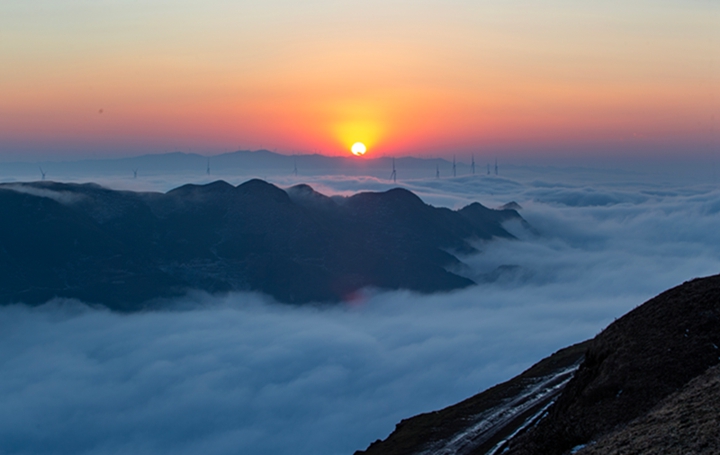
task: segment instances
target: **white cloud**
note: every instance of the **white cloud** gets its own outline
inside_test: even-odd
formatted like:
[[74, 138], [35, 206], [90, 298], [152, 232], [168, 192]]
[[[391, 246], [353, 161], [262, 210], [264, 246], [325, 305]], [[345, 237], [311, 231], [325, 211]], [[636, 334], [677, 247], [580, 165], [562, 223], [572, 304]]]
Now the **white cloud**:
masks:
[[[367, 292], [364, 299], [351, 305], [298, 307], [275, 304], [251, 293], [218, 297], [198, 294], [173, 302], [180, 310], [121, 315], [71, 302], [53, 302], [37, 309], [15, 306], [0, 308], [0, 440], [6, 453], [179, 454], [270, 454], [347, 455], [386, 435], [401, 418], [456, 402], [515, 374], [559, 347], [591, 337], [614, 319], [658, 292], [693, 277], [720, 272], [720, 193], [702, 185], [659, 186], [650, 179], [590, 172], [582, 178], [555, 172], [552, 183], [527, 170], [522, 176], [418, 180], [401, 182], [431, 203], [457, 208], [475, 200], [494, 207], [514, 199], [524, 207], [521, 213], [542, 235], [481, 244], [481, 255], [463, 258], [477, 278], [503, 265], [519, 266], [499, 281], [448, 294], [423, 296], [407, 292]], [[393, 183], [371, 178], [316, 177], [304, 180], [323, 192], [338, 194], [391, 188]], [[163, 190], [180, 182], [160, 180], [143, 189]], [[294, 177], [271, 180], [287, 187], [295, 182]]]
[[17, 184], [6, 184], [1, 188], [3, 189], [31, 195], [39, 197], [48, 198], [60, 203], [68, 205], [73, 204], [81, 200], [83, 196], [78, 194], [65, 191], [57, 191], [50, 189], [34, 187]]

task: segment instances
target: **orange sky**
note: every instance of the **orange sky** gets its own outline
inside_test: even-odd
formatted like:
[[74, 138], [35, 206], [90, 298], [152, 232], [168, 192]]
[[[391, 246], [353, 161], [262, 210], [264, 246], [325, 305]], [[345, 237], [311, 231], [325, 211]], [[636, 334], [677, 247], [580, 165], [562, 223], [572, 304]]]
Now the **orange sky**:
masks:
[[327, 154], [346, 154], [357, 140], [368, 144], [369, 154], [446, 156], [458, 152], [538, 154], [717, 153], [720, 85], [720, 5], [713, 1], [520, 1], [307, 1], [272, 0], [264, 2], [133, 0], [111, 2], [30, 0], [0, 3], [0, 159], [127, 155], [182, 150], [208, 154], [261, 147], [286, 153], [318, 151]]

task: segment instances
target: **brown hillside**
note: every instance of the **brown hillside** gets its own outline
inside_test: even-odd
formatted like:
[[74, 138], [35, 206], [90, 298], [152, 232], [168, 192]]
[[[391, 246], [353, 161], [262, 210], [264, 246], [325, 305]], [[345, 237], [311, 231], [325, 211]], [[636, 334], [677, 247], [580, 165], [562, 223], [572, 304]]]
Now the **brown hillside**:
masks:
[[579, 445], [588, 443], [646, 413], [668, 396], [681, 389], [691, 380], [719, 362], [720, 348], [720, 275], [692, 280], [659, 295], [619, 319], [591, 341], [583, 363], [545, 418], [533, 429], [511, 441], [507, 455], [545, 455], [562, 454]]
[[720, 453], [720, 366], [712, 367], [705, 373], [691, 381], [685, 388], [667, 398], [648, 414], [637, 419], [621, 430], [607, 436], [577, 452], [576, 455], [647, 455], [654, 454], [675, 455], [715, 455]]

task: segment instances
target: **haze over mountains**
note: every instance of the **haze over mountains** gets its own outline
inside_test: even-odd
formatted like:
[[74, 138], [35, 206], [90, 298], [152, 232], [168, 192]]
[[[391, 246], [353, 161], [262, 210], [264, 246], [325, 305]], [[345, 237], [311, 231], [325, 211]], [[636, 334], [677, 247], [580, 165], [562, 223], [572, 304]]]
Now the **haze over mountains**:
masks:
[[[40, 306], [16, 305], [0, 306], [0, 439], [14, 453], [53, 454], [168, 454], [348, 455], [377, 439], [386, 438], [401, 419], [449, 406], [516, 375], [558, 349], [589, 338], [641, 302], [682, 281], [720, 271], [720, 192], [701, 181], [686, 183], [660, 181], [655, 174], [621, 174], [599, 170], [508, 170], [501, 175], [397, 181], [430, 205], [457, 210], [477, 200], [492, 208], [517, 200], [523, 216], [540, 234], [532, 237], [510, 229], [521, 241], [505, 238], [479, 243], [480, 254], [457, 255], [467, 268], [462, 275], [477, 282], [500, 266], [515, 264], [517, 268], [500, 279], [446, 293], [425, 294], [402, 290], [371, 292], [349, 305], [276, 305], [255, 292], [197, 293], [167, 300], [167, 310], [120, 313], [66, 299], [54, 299]], [[293, 177], [272, 180], [286, 189], [304, 180], [322, 194], [349, 196], [363, 192], [384, 192], [396, 186], [387, 179], [339, 176]], [[117, 188], [142, 188], [164, 192], [188, 182], [184, 174], [133, 179], [129, 171]], [[196, 183], [208, 183], [217, 176], [206, 178], [201, 168]], [[247, 178], [227, 179], [236, 187]]]
[[235, 187], [221, 180], [207, 185], [184, 185], [165, 194], [115, 191], [92, 184], [66, 184], [50, 182], [0, 184], [0, 208], [4, 214], [0, 222], [0, 299], [2, 303], [25, 302], [39, 305], [55, 297], [76, 298], [121, 310], [137, 310], [154, 298], [177, 296], [194, 289], [210, 292], [260, 291], [288, 304], [348, 300], [362, 288], [405, 289], [428, 293], [462, 288], [474, 284], [473, 280], [457, 274], [463, 264], [452, 254], [477, 252], [469, 241], [514, 237], [501, 224], [512, 220], [523, 221], [515, 209], [491, 210], [475, 202], [457, 211], [429, 206], [411, 192], [398, 188], [381, 193], [363, 192], [350, 197], [326, 197], [306, 185], [293, 186], [286, 191], [261, 180], [251, 180]]
[[[453, 162], [442, 158], [379, 157], [329, 156], [318, 154], [285, 155], [266, 150], [239, 151], [209, 156], [192, 153], [178, 152], [111, 159], [94, 159], [32, 162], [12, 162], [0, 163], [0, 178], [41, 178], [41, 170], [46, 173], [48, 179], [61, 179], [80, 176], [115, 176], [132, 177], [135, 170], [139, 176], [176, 174], [202, 176], [208, 173], [218, 175], [264, 176], [269, 175], [291, 175], [296, 172], [300, 175], [352, 175], [373, 176], [386, 179], [390, 177], [394, 161], [402, 178], [434, 178], [439, 171], [442, 177], [453, 176]], [[456, 175], [472, 174], [471, 162], [472, 157], [466, 154], [456, 161]], [[476, 174], [486, 174], [490, 162], [477, 157]]]

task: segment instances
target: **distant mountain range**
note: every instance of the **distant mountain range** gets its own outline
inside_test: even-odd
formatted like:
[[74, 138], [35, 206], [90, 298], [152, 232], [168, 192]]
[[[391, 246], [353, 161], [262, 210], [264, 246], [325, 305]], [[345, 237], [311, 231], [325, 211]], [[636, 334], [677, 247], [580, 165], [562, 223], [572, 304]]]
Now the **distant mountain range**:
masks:
[[19, 302], [38, 305], [54, 297], [75, 298], [125, 312], [145, 308], [154, 298], [178, 296], [193, 288], [210, 292], [259, 291], [287, 303], [330, 302], [351, 299], [361, 288], [407, 289], [425, 293], [457, 289], [473, 285], [473, 281], [454, 272], [462, 266], [455, 254], [475, 252], [470, 241], [512, 236], [501, 224], [512, 219], [524, 221], [513, 208], [494, 210], [475, 202], [457, 211], [429, 206], [410, 191], [398, 188], [381, 193], [364, 192], [348, 197], [327, 197], [302, 184], [285, 190], [255, 178], [235, 187], [221, 180], [205, 185], [186, 185], [165, 193], [146, 193], [112, 190], [93, 184], [71, 184], [51, 182], [0, 183], [0, 304]]
[[[0, 176], [41, 176], [41, 168], [49, 180], [72, 175], [113, 176], [132, 176], [136, 171], [138, 176], [179, 174], [186, 175], [222, 175], [258, 176], [269, 175], [323, 175], [327, 174], [344, 175], [365, 175], [390, 179], [394, 163], [400, 178], [434, 178], [438, 171], [442, 177], [453, 176], [453, 162], [439, 158], [327, 156], [318, 154], [285, 155], [265, 150], [252, 151], [239, 151], [209, 156], [192, 153], [175, 152], [114, 159], [90, 159], [69, 161], [17, 162], [0, 163]], [[471, 156], [459, 161], [455, 164], [457, 175], [469, 175], [472, 171], [470, 164]], [[476, 174], [486, 174], [488, 163], [477, 163]]]
[[719, 454], [720, 448], [720, 275], [693, 280], [663, 293], [640, 306], [614, 322], [592, 340], [564, 349], [541, 361], [519, 376], [448, 408], [403, 420], [386, 440], [377, 441], [355, 455], [561, 455]]

